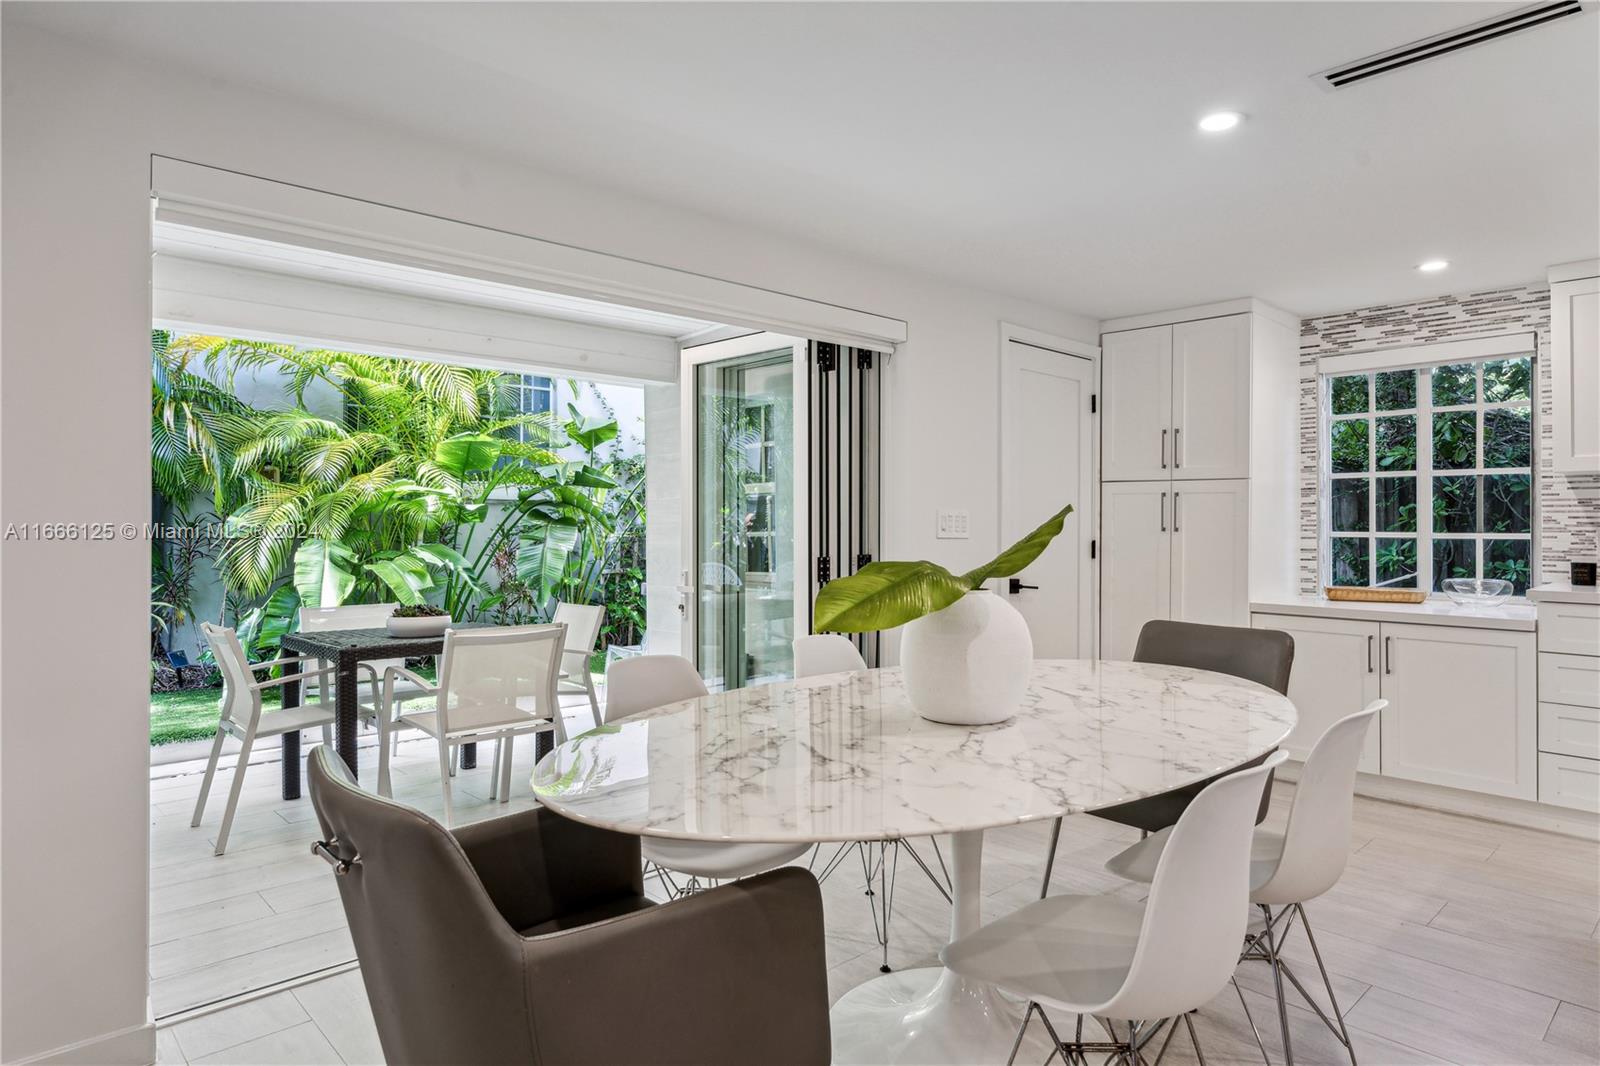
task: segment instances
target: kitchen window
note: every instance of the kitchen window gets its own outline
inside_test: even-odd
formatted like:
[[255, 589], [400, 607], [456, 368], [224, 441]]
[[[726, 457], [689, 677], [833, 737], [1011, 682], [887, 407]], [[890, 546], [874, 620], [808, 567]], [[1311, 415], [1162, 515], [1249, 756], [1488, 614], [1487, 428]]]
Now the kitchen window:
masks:
[[1322, 568], [1328, 584], [1439, 590], [1443, 580], [1453, 577], [1502, 578], [1513, 582], [1515, 594], [1524, 594], [1531, 578], [1534, 486], [1532, 389], [1534, 360], [1528, 353], [1344, 373], [1328, 369], [1339, 357], [1322, 361]]

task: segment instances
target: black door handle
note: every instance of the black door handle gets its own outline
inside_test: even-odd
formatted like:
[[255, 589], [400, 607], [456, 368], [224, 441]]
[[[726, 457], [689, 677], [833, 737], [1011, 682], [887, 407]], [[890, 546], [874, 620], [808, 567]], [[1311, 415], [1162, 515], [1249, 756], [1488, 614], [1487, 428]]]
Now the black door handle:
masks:
[[1009, 593], [1013, 595], [1019, 594], [1023, 590], [1038, 590], [1039, 586], [1035, 585], [1024, 584], [1020, 578], [1011, 577], [1008, 584]]

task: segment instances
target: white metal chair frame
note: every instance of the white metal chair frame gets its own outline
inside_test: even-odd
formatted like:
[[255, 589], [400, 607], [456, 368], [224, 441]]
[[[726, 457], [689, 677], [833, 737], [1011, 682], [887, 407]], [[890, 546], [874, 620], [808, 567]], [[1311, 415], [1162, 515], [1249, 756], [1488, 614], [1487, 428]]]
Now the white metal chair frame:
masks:
[[[299, 630], [305, 632], [383, 628], [399, 603], [391, 602], [375, 604], [348, 604], [330, 608], [301, 607], [298, 612]], [[370, 702], [358, 701], [358, 717], [364, 723], [375, 728], [383, 706], [381, 695], [381, 672], [391, 666], [404, 666], [404, 659], [390, 658], [358, 663], [358, 672], [364, 675], [371, 694]], [[319, 681], [314, 694], [319, 701], [326, 700], [325, 682]], [[309, 700], [312, 693], [308, 686], [303, 691]], [[394, 739], [398, 743], [398, 731]]]
[[[1347, 863], [1353, 808], [1354, 781], [1366, 733], [1388, 702], [1381, 699], [1331, 725], [1317, 740], [1302, 766], [1286, 826], [1282, 833], [1260, 828], [1255, 831], [1252, 857], [1250, 902], [1260, 910], [1265, 925], [1259, 933], [1246, 933], [1240, 961], [1262, 961], [1272, 967], [1286, 1064], [1294, 1063], [1284, 984], [1287, 980], [1345, 1049], [1353, 1066], [1357, 1064], [1354, 1047], [1303, 904], [1329, 891], [1340, 879]], [[1297, 919], [1304, 930], [1327, 994], [1330, 1011], [1324, 1011], [1281, 955], [1285, 940]], [[1108, 861], [1107, 869], [1131, 880], [1142, 881], [1152, 859], [1166, 847], [1165, 830], [1133, 846]], [[1264, 1060], [1272, 1066], [1258, 1031], [1256, 1038]]]
[[[490, 798], [505, 803], [510, 797], [511, 750], [517, 736], [552, 730], [558, 743], [566, 739], [557, 691], [566, 627], [560, 624], [446, 631], [436, 684], [403, 667], [390, 666], [383, 672], [382, 713], [379, 718], [380, 735], [379, 794], [392, 798], [389, 732], [404, 728], [416, 728], [438, 741], [445, 825], [451, 824], [453, 813], [451, 777], [454, 753], [462, 743], [496, 742]], [[543, 678], [532, 695], [536, 705], [530, 711], [517, 705], [521, 697], [506, 705], [504, 717], [457, 727], [450, 726], [451, 698], [458, 694], [459, 687], [477, 679], [461, 677], [457, 653], [471, 648], [521, 643], [530, 645], [549, 644]], [[396, 706], [396, 681], [407, 679], [419, 689], [408, 700], [432, 699], [432, 721], [426, 711], [408, 711]]]
[[307, 656], [290, 656], [250, 665], [235, 630], [202, 622], [200, 627], [222, 672], [224, 689], [219, 708], [219, 721], [190, 827], [200, 826], [226, 736], [239, 738], [241, 745], [214, 854], [223, 856], [256, 737], [278, 735], [320, 725], [324, 744], [333, 745], [332, 726], [337, 716], [333, 706], [324, 702], [287, 707], [264, 713], [261, 691], [288, 683], [322, 676], [325, 692], [328, 668], [294, 673], [261, 681], [253, 680], [256, 671], [306, 662]]
[[[672, 897], [686, 895], [726, 879], [750, 876], [781, 866], [803, 855], [813, 845], [726, 843], [668, 840], [644, 837], [640, 848], [647, 863], [646, 872], [653, 872]], [[681, 655], [656, 654], [636, 656], [611, 663], [607, 668], [605, 721], [609, 723], [680, 701], [710, 694], [694, 665]], [[676, 871], [688, 878], [682, 886], [671, 875]]]
[[[948, 904], [952, 899], [952, 883], [936, 838], [929, 837], [940, 872], [935, 872], [908, 840], [901, 838], [879, 841], [852, 841], [839, 844], [817, 875], [819, 883], [824, 882], [853, 852], [860, 857], [866, 896], [874, 924], [875, 938], [882, 952], [881, 972], [890, 973], [889, 959], [890, 925], [900, 852], [905, 851]], [[853, 642], [840, 634], [813, 634], [796, 638], [793, 642], [794, 675], [796, 679], [829, 674], [867, 671], [868, 666]], [[814, 849], [808, 868], [814, 870], [822, 845]]]
[[563, 603], [558, 603], [552, 617], [552, 623], [567, 625], [567, 639], [563, 657], [563, 670], [567, 676], [558, 684], [558, 692], [566, 694], [584, 694], [588, 698], [594, 723], [597, 728], [602, 724], [601, 712], [589, 661], [597, 646], [605, 618], [605, 607], [597, 605]]
[[[1029, 1003], [1007, 1063], [1014, 1062], [1034, 1013], [1038, 1012], [1053, 1042], [1052, 1059], [1057, 1052], [1069, 1063], [1103, 1052], [1129, 1063], [1143, 1063], [1143, 1049], [1170, 1020], [1167, 1036], [1154, 1062], [1160, 1064], [1181, 1017], [1202, 1064], [1204, 1059], [1189, 1012], [1209, 1001], [1233, 979], [1239, 941], [1245, 932], [1253, 822], [1267, 774], [1287, 757], [1279, 751], [1262, 763], [1214, 781], [1192, 801], [1170, 833], [1168, 847], [1160, 854], [1147, 898], [1142, 904], [1109, 896], [1056, 895], [1032, 903], [942, 949], [941, 960], [956, 973], [992, 983]], [[1079, 1015], [1074, 1040], [1063, 1040], [1046, 1013], [1046, 1006]], [[1105, 983], [1090, 981], [1069, 988], [1074, 972], [1104, 973], [1122, 970], [1120, 982], [1107, 994]], [[1040, 944], [1062, 951], [1063, 970], [1041, 970]], [[1101, 1019], [1107, 1041], [1083, 1041], [1083, 1016]], [[1133, 942], [1125, 963], [1115, 960], [1132, 933]], [[1126, 1040], [1115, 1031], [1117, 1021], [1127, 1022]], [[1052, 946], [1049, 933], [1059, 934]]]

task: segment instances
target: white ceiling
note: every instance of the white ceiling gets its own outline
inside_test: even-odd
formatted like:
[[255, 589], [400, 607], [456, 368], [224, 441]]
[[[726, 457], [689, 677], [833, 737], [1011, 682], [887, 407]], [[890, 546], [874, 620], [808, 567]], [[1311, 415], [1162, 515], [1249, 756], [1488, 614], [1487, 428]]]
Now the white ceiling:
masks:
[[[1600, 20], [1594, 11], [1333, 93], [1309, 78], [1331, 66], [1524, 4], [1370, 3], [993, 4], [183, 4], [39, 4], [25, 19], [122, 49], [180, 59], [184, 67], [374, 117], [453, 142], [484, 146], [551, 170], [885, 262], [1105, 317], [1253, 294], [1305, 314], [1540, 279], [1546, 266], [1600, 253]], [[1250, 119], [1232, 135], [1200, 135], [1194, 120], [1215, 108], [1242, 110]], [[1453, 262], [1444, 275], [1419, 276], [1413, 265], [1434, 256]]]

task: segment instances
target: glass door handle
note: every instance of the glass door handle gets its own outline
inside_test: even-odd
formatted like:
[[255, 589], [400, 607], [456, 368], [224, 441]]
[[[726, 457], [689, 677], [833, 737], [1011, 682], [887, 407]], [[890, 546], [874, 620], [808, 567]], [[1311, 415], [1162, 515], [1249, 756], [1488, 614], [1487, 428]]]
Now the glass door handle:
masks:
[[1011, 595], [1017, 595], [1023, 590], [1038, 590], [1039, 586], [1036, 585], [1024, 584], [1020, 578], [1012, 577], [1008, 583], [1008, 590]]

